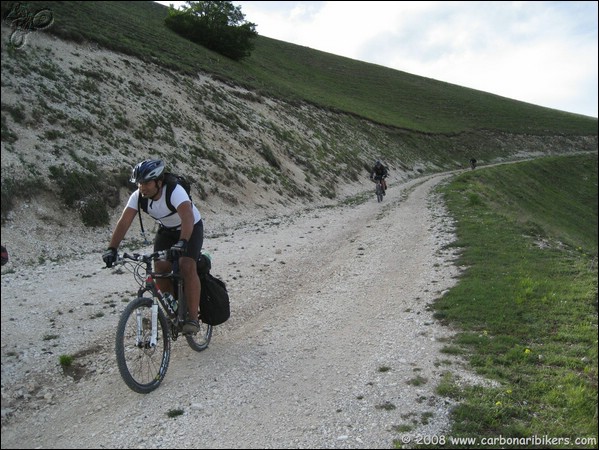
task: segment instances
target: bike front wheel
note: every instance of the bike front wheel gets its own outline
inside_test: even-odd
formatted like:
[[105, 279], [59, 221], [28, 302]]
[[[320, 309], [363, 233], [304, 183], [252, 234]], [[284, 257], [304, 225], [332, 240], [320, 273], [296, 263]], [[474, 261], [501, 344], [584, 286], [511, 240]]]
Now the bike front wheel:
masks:
[[382, 202], [383, 198], [383, 190], [381, 185], [379, 183], [376, 187], [376, 194], [378, 202]]
[[168, 323], [162, 308], [158, 308], [157, 333], [155, 345], [151, 342], [152, 328], [152, 311], [153, 299], [140, 297], [131, 302], [122, 313], [117, 328], [115, 350], [118, 367], [122, 378], [129, 388], [138, 393], [149, 393], [158, 387], [166, 375], [170, 359], [170, 335]]

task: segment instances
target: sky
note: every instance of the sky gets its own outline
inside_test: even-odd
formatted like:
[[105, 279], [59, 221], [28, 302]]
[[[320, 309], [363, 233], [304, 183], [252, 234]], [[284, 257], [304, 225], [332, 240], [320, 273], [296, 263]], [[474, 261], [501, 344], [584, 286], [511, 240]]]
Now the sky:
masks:
[[[246, 21], [254, 23], [259, 35], [390, 68], [538, 105], [598, 118], [598, 1], [586, 1], [455, 2], [405, 1], [231, 1], [236, 6], [240, 6]], [[182, 2], [158, 2], [177, 5]]]

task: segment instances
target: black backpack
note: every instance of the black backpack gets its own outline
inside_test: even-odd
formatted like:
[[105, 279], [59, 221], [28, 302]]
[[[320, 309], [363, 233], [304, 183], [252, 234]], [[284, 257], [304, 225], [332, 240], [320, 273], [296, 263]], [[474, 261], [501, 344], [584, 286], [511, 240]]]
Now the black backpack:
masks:
[[[169, 216], [176, 213], [176, 209], [171, 202], [171, 195], [177, 184], [182, 186], [188, 194], [190, 201], [192, 201], [191, 196], [191, 185], [185, 176], [171, 173], [165, 172], [163, 180], [166, 187], [166, 203], [171, 213]], [[147, 213], [148, 209], [148, 199], [141, 196], [138, 197], [138, 212], [142, 234], [145, 239], [145, 233], [141, 216], [141, 212], [142, 210]]]

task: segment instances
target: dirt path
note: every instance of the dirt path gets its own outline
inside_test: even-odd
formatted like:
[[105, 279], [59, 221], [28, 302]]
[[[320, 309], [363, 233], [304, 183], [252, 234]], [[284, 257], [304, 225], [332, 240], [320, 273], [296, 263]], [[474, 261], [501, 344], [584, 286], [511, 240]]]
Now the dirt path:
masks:
[[[67, 266], [58, 264], [2, 276], [2, 448], [392, 448], [393, 440], [444, 433], [450, 405], [434, 391], [444, 371], [460, 369], [439, 351], [451, 331], [435, 323], [427, 306], [454, 284], [458, 271], [446, 246], [453, 239], [451, 221], [431, 189], [448, 175], [438, 175], [391, 187], [381, 205], [373, 197], [361, 205], [320, 209], [243, 226], [206, 240], [206, 248], [213, 256], [213, 273], [227, 281], [232, 303], [232, 319], [216, 328], [209, 350], [196, 354], [181, 340], [174, 343], [169, 370], [161, 387], [149, 395], [134, 394], [120, 379], [113, 352], [114, 328], [125, 303], [120, 300], [124, 291], [133, 296], [134, 284], [131, 274], [118, 275], [101, 269], [99, 253]], [[80, 381], [61, 373], [57, 355], [83, 353], [75, 360], [83, 366]], [[32, 307], [39, 319], [36, 329], [21, 316]], [[169, 419], [168, 410], [183, 409], [184, 415]], [[397, 431], [401, 425], [412, 427], [409, 432]]]

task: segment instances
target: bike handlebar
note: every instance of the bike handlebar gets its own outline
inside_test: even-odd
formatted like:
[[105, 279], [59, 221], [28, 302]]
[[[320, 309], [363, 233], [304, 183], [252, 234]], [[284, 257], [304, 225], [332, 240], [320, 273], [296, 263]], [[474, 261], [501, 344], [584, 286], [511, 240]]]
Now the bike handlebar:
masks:
[[117, 257], [117, 263], [123, 263], [126, 259], [134, 261], [138, 261], [146, 262], [160, 260], [167, 260], [171, 259], [170, 255], [168, 250], [161, 250], [163, 251], [154, 252], [149, 254], [131, 253], [133, 254], [127, 253], [123, 253], [122, 257]]

